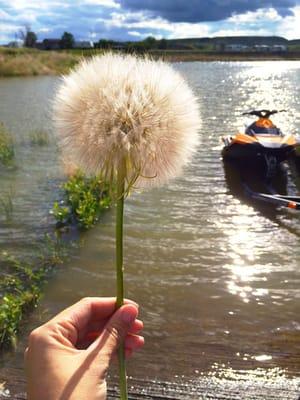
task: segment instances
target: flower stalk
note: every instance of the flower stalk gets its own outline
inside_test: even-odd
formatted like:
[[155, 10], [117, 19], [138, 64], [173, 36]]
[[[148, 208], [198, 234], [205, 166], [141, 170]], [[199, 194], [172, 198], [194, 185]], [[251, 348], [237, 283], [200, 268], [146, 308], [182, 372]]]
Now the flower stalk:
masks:
[[[117, 292], [116, 307], [119, 308], [124, 304], [124, 282], [123, 273], [124, 269], [123, 264], [123, 223], [124, 207], [125, 185], [126, 169], [125, 162], [120, 162], [118, 171], [117, 180], [117, 190], [116, 213], [116, 265], [117, 287]], [[128, 400], [127, 387], [126, 367], [125, 362], [125, 353], [124, 344], [121, 344], [118, 350], [119, 374], [119, 378], [120, 400]]]
[[[54, 105], [55, 123], [61, 149], [66, 161], [72, 163], [88, 174], [96, 175], [100, 174], [111, 188], [111, 193], [116, 203], [116, 236], [117, 308], [121, 307], [124, 301], [123, 266], [123, 224], [124, 200], [132, 189], [158, 186], [179, 174], [183, 166], [189, 162], [198, 142], [198, 132], [200, 124], [200, 118], [197, 100], [182, 76], [168, 65], [160, 61], [156, 62], [148, 58], [140, 58], [136, 56], [106, 53], [82, 62], [65, 77], [56, 95]], [[119, 355], [120, 387], [120, 400], [128, 400], [124, 351], [124, 346], [120, 346]]]

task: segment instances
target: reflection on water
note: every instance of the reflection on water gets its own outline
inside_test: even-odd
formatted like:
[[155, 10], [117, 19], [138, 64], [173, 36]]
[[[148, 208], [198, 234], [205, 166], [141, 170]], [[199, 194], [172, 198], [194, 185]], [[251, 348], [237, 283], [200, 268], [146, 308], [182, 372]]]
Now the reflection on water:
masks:
[[[133, 298], [141, 304], [141, 316], [145, 322], [146, 347], [129, 365], [128, 370], [135, 380], [133, 386], [141, 391], [148, 386], [154, 391], [175, 398], [194, 398], [204, 393], [204, 384], [209, 394], [213, 384], [220, 395], [236, 390], [230, 374], [236, 374], [237, 380], [251, 375], [255, 393], [270, 393], [270, 398], [283, 398], [281, 389], [293, 391], [297, 383], [294, 379], [299, 375], [300, 335], [299, 306], [299, 214], [257, 206], [233, 191], [225, 178], [223, 164], [220, 158], [220, 135], [235, 133], [243, 121], [241, 113], [253, 108], [288, 109], [288, 113], [274, 117], [274, 121], [285, 130], [299, 131], [299, 92], [294, 89], [300, 86], [300, 62], [248, 63], [177, 63], [175, 67], [184, 74], [193, 86], [199, 99], [203, 120], [201, 143], [197, 155], [182, 176], [163, 188], [133, 195], [126, 204], [125, 238], [125, 255], [127, 296]], [[88, 295], [110, 295], [115, 291], [114, 270], [114, 212], [107, 212], [98, 226], [82, 235], [84, 244], [72, 259], [61, 268], [48, 284], [46, 295], [36, 313], [30, 317], [30, 328], [79, 298]], [[18, 147], [22, 165], [19, 170], [9, 176], [0, 177], [1, 184], [14, 184], [18, 190], [19, 204], [18, 218], [10, 228], [15, 234], [14, 247], [21, 241], [24, 252], [29, 245], [23, 231], [36, 232], [36, 214], [43, 227], [48, 225], [47, 211], [53, 198], [57, 197], [57, 183], [60, 177], [55, 148], [48, 149], [48, 154], [38, 154], [23, 146]], [[43, 106], [55, 84], [55, 79], [41, 78], [29, 82], [25, 80], [0, 81], [0, 91], [6, 93], [5, 101], [1, 95], [0, 116], [17, 135], [22, 135], [24, 125], [29, 122], [25, 112], [14, 100], [21, 93], [24, 98], [35, 89], [42, 107], [35, 107], [36, 120], [31, 117], [30, 124], [49, 122]], [[6, 356], [6, 367], [10, 370], [21, 366], [21, 350], [17, 357]], [[1, 246], [10, 246], [6, 228], [1, 230]], [[19, 118], [13, 118], [11, 111], [12, 103]], [[178, 397], [172, 395], [172, 382], [175, 393], [178, 382]], [[272, 370], [272, 379], [266, 372]]]

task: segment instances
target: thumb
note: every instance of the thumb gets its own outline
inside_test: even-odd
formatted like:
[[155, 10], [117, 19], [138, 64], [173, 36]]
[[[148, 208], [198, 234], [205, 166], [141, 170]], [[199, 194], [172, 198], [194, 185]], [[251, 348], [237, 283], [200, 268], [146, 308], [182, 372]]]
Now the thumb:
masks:
[[117, 349], [123, 342], [128, 333], [129, 333], [133, 323], [137, 317], [138, 313], [138, 309], [135, 305], [131, 304], [124, 305], [115, 312], [107, 323], [102, 333], [98, 339], [94, 343], [95, 348], [94, 349], [101, 357], [105, 357], [109, 363], [113, 355]]

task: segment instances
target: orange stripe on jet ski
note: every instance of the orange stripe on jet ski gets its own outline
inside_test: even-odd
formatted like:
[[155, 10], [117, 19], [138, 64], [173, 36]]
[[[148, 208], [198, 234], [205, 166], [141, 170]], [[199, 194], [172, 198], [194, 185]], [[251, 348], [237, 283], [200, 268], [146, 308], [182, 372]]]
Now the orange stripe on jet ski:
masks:
[[245, 134], [240, 134], [240, 133], [232, 137], [234, 143], [244, 144], [248, 144], [255, 143], [257, 141], [256, 138]]

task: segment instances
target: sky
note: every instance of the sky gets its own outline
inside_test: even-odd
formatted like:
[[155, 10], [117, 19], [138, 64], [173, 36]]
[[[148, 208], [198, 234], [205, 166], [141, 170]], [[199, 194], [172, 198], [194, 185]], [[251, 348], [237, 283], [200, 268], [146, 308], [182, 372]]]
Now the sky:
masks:
[[91, 40], [108, 39], [124, 41], [142, 40], [148, 36], [153, 36], [158, 39], [165, 38], [169, 39], [177, 38], [251, 35], [271, 35], [282, 36], [288, 39], [300, 39], [300, 0], [271, 0], [267, 1], [257, 0], [72, 0], [0, 0], [0, 45], [15, 39], [18, 32], [28, 25], [37, 35], [39, 40], [46, 38], [60, 38], [64, 31], [72, 32], [76, 40]]

